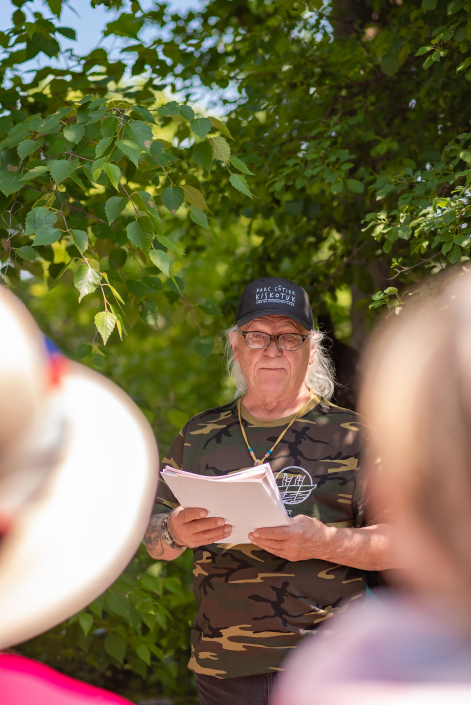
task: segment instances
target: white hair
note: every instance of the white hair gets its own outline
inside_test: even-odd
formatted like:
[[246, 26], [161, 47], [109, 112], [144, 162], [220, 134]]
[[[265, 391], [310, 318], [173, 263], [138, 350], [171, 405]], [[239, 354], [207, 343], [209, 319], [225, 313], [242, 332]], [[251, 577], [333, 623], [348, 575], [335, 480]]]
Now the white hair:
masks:
[[[316, 347], [315, 357], [313, 361], [308, 367], [305, 378], [305, 384], [314, 392], [326, 399], [330, 399], [333, 395], [335, 390], [335, 374], [333, 365], [327, 353], [321, 344], [326, 335], [316, 328], [313, 328], [309, 339], [311, 348]], [[232, 347], [232, 337], [238, 330], [236, 325], [223, 332], [224, 342], [224, 354], [226, 361], [227, 376], [235, 381], [236, 389], [236, 396], [240, 394], [245, 394], [248, 390], [248, 384], [239, 363], [235, 360]]]

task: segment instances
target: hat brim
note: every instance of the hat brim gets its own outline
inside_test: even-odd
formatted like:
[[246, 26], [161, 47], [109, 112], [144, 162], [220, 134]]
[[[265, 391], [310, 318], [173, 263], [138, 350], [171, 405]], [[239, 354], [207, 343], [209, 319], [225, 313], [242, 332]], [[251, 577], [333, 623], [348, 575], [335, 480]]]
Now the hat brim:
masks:
[[312, 330], [312, 324], [302, 317], [285, 309], [275, 308], [266, 308], [262, 310], [256, 310], [248, 313], [236, 320], [236, 325], [241, 326], [257, 318], [273, 315], [289, 318], [300, 324], [307, 330]]
[[158, 479], [158, 451], [154, 435], [144, 415], [125, 393], [104, 377], [81, 365], [71, 362], [61, 381], [60, 393], [67, 425], [66, 443], [60, 459], [40, 495], [24, 510], [3, 542], [0, 553], [0, 649], [23, 642], [51, 628], [82, 609], [102, 593], [122, 572], [136, 551], [144, 535], [152, 509]]

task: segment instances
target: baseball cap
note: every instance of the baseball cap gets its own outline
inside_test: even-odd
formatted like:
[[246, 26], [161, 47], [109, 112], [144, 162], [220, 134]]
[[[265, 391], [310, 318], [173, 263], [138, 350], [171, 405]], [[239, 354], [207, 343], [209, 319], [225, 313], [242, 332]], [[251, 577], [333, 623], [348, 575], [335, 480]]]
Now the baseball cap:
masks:
[[271, 315], [276, 315], [288, 317], [300, 324], [308, 330], [312, 330], [314, 326], [312, 311], [307, 293], [301, 286], [287, 279], [279, 277], [268, 277], [254, 280], [245, 287], [236, 316], [236, 325], [240, 326], [256, 318]]

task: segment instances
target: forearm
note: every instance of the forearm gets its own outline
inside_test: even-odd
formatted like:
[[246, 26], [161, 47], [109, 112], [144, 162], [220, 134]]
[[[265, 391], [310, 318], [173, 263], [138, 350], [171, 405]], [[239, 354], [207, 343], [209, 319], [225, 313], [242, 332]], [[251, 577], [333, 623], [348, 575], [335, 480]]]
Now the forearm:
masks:
[[144, 538], [144, 542], [148, 552], [151, 557], [158, 560], [165, 560], [170, 561], [175, 559], [183, 553], [183, 552], [172, 548], [167, 544], [162, 535], [162, 522], [166, 514], [157, 514], [152, 516]]
[[312, 558], [319, 558], [334, 563], [369, 571], [386, 570], [396, 567], [393, 549], [393, 527], [385, 524], [379, 524], [360, 528], [342, 528], [326, 527], [325, 539], [321, 543], [317, 542], [312, 551]]

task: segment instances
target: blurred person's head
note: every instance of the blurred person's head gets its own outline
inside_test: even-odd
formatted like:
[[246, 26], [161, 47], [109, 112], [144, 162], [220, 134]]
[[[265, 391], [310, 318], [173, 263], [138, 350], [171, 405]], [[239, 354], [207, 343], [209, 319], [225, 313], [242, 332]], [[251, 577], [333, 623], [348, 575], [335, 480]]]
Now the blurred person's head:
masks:
[[430, 304], [403, 316], [403, 312], [392, 322], [388, 320], [377, 330], [366, 354], [363, 367], [365, 376], [360, 403], [361, 412], [374, 428], [372, 457], [379, 457], [380, 471], [373, 473], [373, 492], [381, 509], [391, 511], [390, 519], [398, 528], [397, 546], [406, 586], [423, 595], [439, 597], [453, 596], [455, 611], [471, 627], [471, 274], [462, 274]]
[[0, 649], [20, 643], [54, 626], [82, 609], [106, 589], [121, 573], [137, 549], [147, 527], [157, 483], [158, 453], [153, 433], [143, 414], [125, 393], [103, 376], [58, 354], [49, 354], [43, 335], [25, 306], [4, 287], [0, 287]]

